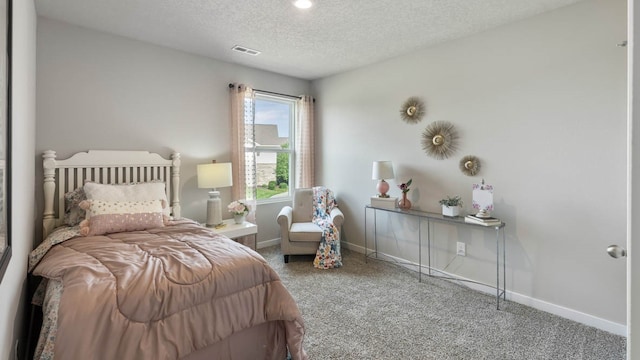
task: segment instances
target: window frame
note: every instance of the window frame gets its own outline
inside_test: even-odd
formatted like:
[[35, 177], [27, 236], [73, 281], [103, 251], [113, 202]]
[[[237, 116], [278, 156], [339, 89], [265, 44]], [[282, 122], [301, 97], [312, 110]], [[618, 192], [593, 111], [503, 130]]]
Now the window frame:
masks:
[[0, 23], [3, 23], [4, 32], [0, 32], [0, 36], [6, 36], [6, 47], [4, 55], [2, 55], [5, 59], [5, 68], [0, 70], [5, 72], [5, 83], [0, 84], [6, 88], [5, 96], [6, 104], [2, 110], [5, 114], [4, 122], [5, 122], [4, 146], [3, 171], [0, 187], [4, 187], [2, 194], [4, 198], [4, 203], [0, 212], [0, 222], [4, 222], [5, 226], [4, 233], [0, 236], [5, 236], [6, 242], [4, 248], [0, 249], [0, 283], [1, 283], [7, 270], [12, 257], [12, 219], [11, 215], [12, 193], [12, 185], [11, 181], [12, 171], [12, 140], [11, 136], [12, 130], [12, 63], [12, 35], [13, 19], [12, 14], [13, 4], [13, 0], [5, 0], [2, 5], [5, 9], [6, 19], [1, 19]]
[[[258, 155], [261, 153], [273, 153], [277, 155], [282, 153], [289, 154], [289, 176], [288, 181], [287, 196], [284, 196], [259, 199], [256, 194], [256, 204], [266, 204], [292, 201], [293, 195], [293, 191], [295, 188], [295, 132], [295, 118], [298, 106], [296, 97], [273, 94], [256, 90], [254, 94], [254, 105], [253, 118], [254, 134], [256, 124], [255, 119], [258, 114], [256, 108], [258, 101], [266, 101], [287, 104], [289, 107], [289, 147], [286, 149], [272, 145], [256, 145], [257, 143], [254, 138], [253, 147], [245, 149], [248, 152], [254, 152], [256, 168], [258, 163]], [[259, 185], [257, 179], [257, 170], [256, 173], [256, 192]]]

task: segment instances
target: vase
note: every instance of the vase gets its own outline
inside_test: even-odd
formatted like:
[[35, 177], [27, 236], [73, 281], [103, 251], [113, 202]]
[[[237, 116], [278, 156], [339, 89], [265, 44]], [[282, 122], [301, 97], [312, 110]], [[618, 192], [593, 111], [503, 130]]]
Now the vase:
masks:
[[409, 199], [408, 201], [407, 195], [408, 194], [403, 192], [402, 197], [398, 202], [398, 207], [403, 210], [409, 210], [411, 207], [411, 203]]
[[234, 221], [236, 224], [240, 224], [244, 223], [245, 219], [245, 214], [243, 213], [241, 214], [234, 214]]

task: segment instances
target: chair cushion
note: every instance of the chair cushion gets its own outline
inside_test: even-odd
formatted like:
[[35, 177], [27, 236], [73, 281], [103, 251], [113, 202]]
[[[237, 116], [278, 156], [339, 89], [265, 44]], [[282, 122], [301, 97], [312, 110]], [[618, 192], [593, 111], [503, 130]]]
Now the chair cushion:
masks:
[[292, 241], [315, 242], [320, 242], [322, 234], [322, 229], [317, 225], [311, 222], [303, 222], [301, 223], [293, 223], [289, 232], [289, 240]]
[[313, 218], [313, 189], [298, 189], [294, 192], [293, 205], [293, 223], [306, 222], [311, 222]]

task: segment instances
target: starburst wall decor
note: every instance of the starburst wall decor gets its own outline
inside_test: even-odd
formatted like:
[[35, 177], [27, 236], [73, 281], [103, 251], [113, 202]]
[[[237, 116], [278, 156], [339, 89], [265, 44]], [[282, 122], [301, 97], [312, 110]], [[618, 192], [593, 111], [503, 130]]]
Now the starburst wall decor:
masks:
[[402, 119], [406, 122], [412, 124], [418, 123], [423, 117], [425, 113], [425, 104], [420, 98], [416, 97], [409, 97], [403, 104], [400, 110], [400, 114]]
[[479, 159], [475, 156], [471, 155], [467, 155], [462, 158], [459, 163], [459, 167], [463, 174], [469, 176], [473, 176], [477, 174], [480, 169], [480, 163]]
[[457, 132], [451, 123], [444, 121], [435, 121], [426, 127], [422, 134], [422, 146], [426, 153], [430, 156], [440, 160], [445, 159], [452, 155], [457, 150], [458, 136]]

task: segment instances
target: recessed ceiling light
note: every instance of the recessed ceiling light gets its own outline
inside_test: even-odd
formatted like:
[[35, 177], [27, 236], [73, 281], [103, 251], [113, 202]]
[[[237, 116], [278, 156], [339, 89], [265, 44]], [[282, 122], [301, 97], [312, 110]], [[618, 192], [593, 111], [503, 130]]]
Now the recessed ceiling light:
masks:
[[307, 9], [311, 7], [313, 5], [311, 1], [309, 0], [297, 0], [295, 1], [294, 2], [294, 6], [301, 9]]

